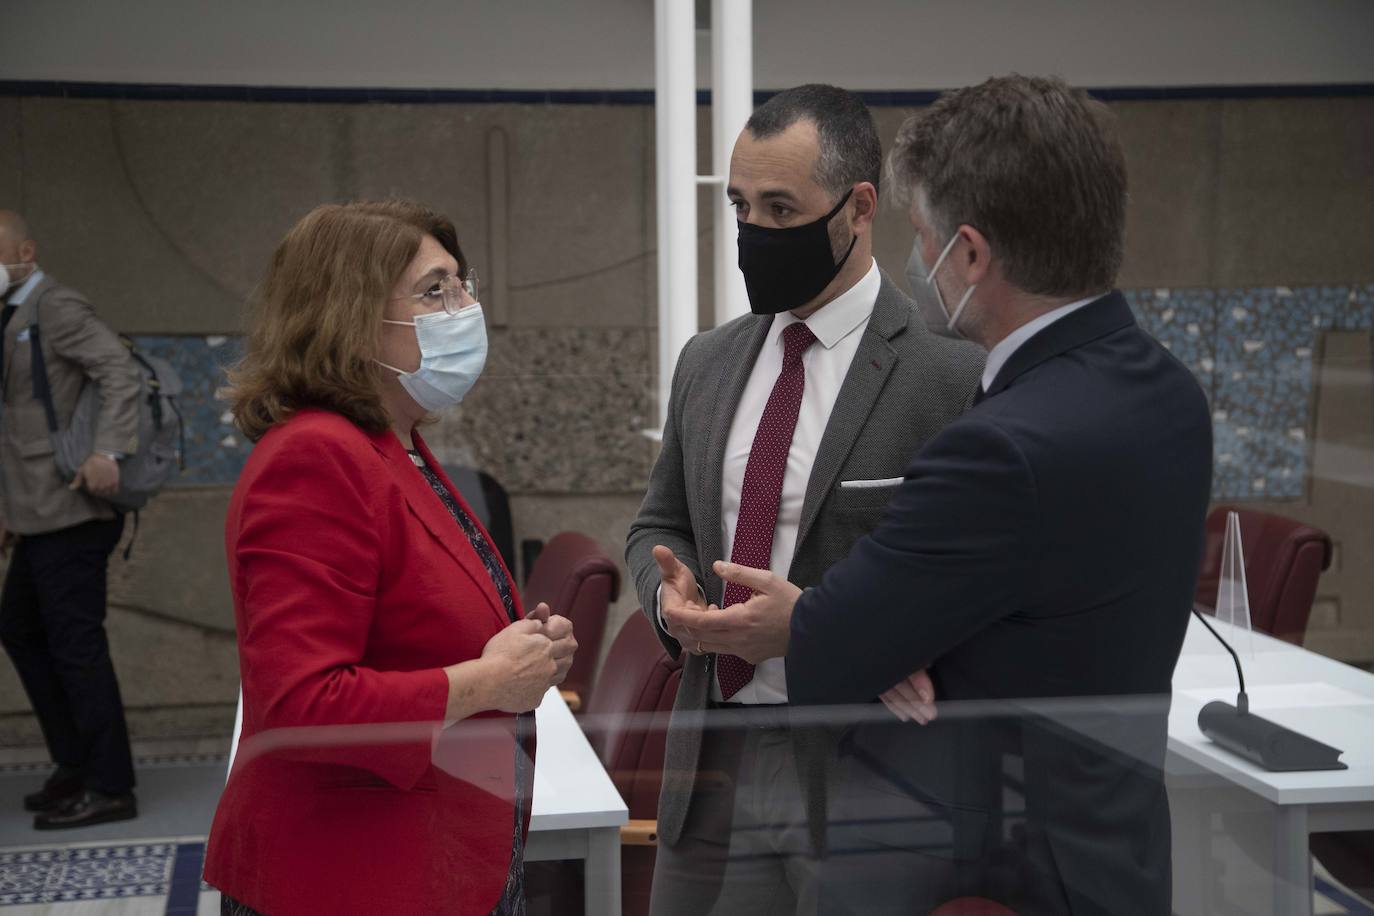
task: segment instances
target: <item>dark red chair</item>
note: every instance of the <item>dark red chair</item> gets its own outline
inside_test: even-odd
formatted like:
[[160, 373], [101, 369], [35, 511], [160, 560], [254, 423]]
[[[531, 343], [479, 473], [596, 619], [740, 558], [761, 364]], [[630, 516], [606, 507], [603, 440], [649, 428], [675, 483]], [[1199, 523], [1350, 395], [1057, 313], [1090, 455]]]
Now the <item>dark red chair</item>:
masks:
[[644, 614], [638, 610], [625, 622], [609, 651], [583, 716], [588, 739], [629, 808], [630, 821], [622, 830], [622, 895], [624, 916], [647, 915], [657, 841], [657, 807], [663, 772], [665, 736], [681, 677], [681, 661], [669, 658]]
[[578, 532], [562, 532], [552, 537], [544, 546], [528, 575], [522, 594], [525, 607], [530, 610], [542, 601], [572, 621], [579, 648], [573, 664], [562, 686], [563, 695], [575, 713], [579, 711], [591, 688], [596, 663], [600, 653], [609, 606], [619, 595], [621, 580], [619, 569], [597, 542]]
[[1234, 510], [1238, 513], [1253, 629], [1299, 645], [1303, 641], [1321, 573], [1330, 566], [1333, 548], [1331, 537], [1322, 530], [1282, 516], [1258, 511], [1219, 506], [1210, 513], [1206, 521], [1206, 537], [1202, 570], [1195, 595], [1198, 604], [1208, 608], [1215, 607], [1221, 568], [1227, 513]]

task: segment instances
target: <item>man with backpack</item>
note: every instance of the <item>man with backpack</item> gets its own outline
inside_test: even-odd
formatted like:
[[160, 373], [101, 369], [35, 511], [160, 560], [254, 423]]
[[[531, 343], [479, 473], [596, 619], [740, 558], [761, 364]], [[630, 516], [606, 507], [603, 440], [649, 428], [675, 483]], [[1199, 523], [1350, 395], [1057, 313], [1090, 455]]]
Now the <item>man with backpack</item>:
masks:
[[[140, 374], [132, 354], [80, 293], [59, 284], [36, 264], [36, 246], [20, 214], [0, 209], [0, 296], [3, 300], [0, 360], [0, 549], [10, 558], [0, 602], [0, 641], [12, 659], [37, 716], [56, 769], [40, 790], [24, 798], [25, 809], [36, 812], [35, 829], [60, 829], [128, 819], [137, 816], [132, 759], [122, 702], [104, 627], [108, 561], [124, 530], [124, 515], [107, 501], [121, 490], [121, 460], [138, 450]], [[58, 470], [51, 419], [69, 424], [81, 391], [89, 383], [100, 395], [93, 447], [69, 476]]]

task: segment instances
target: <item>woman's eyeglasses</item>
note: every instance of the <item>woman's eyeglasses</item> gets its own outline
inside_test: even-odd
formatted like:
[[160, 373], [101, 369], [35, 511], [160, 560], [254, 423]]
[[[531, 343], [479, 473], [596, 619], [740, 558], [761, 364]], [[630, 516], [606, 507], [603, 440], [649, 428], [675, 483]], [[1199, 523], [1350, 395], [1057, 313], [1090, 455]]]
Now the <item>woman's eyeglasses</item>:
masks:
[[435, 282], [427, 291], [400, 298], [407, 299], [418, 299], [430, 305], [439, 303], [448, 314], [455, 314], [462, 309], [478, 301], [478, 278], [475, 269], [469, 269], [465, 277], [461, 279], [452, 275], [446, 276]]

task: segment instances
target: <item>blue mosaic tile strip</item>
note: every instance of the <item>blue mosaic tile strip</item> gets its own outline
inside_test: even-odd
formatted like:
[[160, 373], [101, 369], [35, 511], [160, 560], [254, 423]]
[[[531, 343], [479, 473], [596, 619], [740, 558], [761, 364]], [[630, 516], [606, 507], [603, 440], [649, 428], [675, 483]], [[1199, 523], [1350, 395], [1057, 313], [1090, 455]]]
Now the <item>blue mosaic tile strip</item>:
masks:
[[1216, 383], [1212, 398], [1215, 442], [1214, 490], [1227, 494], [1226, 498], [1290, 499], [1302, 497], [1305, 480], [1313, 380], [1312, 368], [1315, 333], [1313, 303], [1281, 290], [1219, 290], [1217, 300], [1218, 345]]
[[[1213, 407], [1216, 456], [1213, 496], [1217, 501], [1294, 500], [1304, 496], [1314, 419], [1312, 415], [1314, 354], [1320, 334], [1327, 331], [1369, 331], [1374, 329], [1374, 285], [1218, 289], [1196, 288], [1127, 290], [1126, 295], [1141, 324], [1196, 374]], [[242, 339], [224, 337], [146, 336], [135, 339], [141, 348], [174, 364], [186, 389], [181, 399], [187, 435], [187, 469], [178, 484], [233, 485], [251, 447], [234, 428], [224, 405], [214, 394], [224, 383], [224, 369], [242, 353]]]
[[1230, 289], [1191, 291], [1199, 297], [1211, 299], [1214, 351], [1209, 374], [1199, 373], [1212, 403], [1215, 445], [1213, 495], [1216, 500], [1295, 500], [1304, 497], [1315, 418], [1311, 415], [1314, 402], [1314, 355], [1320, 334], [1330, 330], [1367, 331], [1374, 327], [1374, 287], [1324, 287]]
[[232, 485], [242, 468], [251, 446], [234, 427], [225, 405], [215, 397], [215, 392], [225, 384], [225, 369], [239, 358], [242, 352], [242, 338], [218, 336], [140, 336], [135, 338], [136, 345], [144, 352], [167, 360], [177, 371], [185, 388], [177, 400], [182, 411], [186, 438], [186, 470], [176, 482], [183, 485], [204, 484]]
[[1155, 337], [1195, 374], [1210, 398], [1213, 392], [1217, 345], [1215, 333], [1215, 294], [1211, 289], [1149, 289], [1126, 291], [1125, 295], [1141, 326]]
[[166, 895], [173, 875], [177, 849], [176, 844], [131, 844], [127, 845], [58, 849], [0, 851], [0, 906], [44, 904]]

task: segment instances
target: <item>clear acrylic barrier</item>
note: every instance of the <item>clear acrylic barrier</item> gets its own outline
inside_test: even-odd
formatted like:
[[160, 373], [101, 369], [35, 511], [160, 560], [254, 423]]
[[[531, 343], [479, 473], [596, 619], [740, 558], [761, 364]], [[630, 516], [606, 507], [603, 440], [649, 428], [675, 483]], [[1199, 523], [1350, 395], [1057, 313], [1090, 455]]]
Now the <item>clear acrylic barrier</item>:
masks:
[[1221, 573], [1215, 606], [1217, 619], [1232, 626], [1237, 631], [1236, 642], [1232, 647], [1244, 658], [1254, 658], [1250, 607], [1239, 518], [1236, 512], [1232, 511], [1227, 514], [1226, 532], [1223, 547]]

